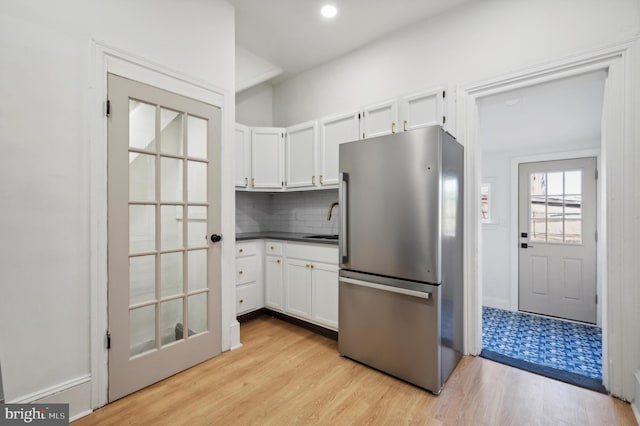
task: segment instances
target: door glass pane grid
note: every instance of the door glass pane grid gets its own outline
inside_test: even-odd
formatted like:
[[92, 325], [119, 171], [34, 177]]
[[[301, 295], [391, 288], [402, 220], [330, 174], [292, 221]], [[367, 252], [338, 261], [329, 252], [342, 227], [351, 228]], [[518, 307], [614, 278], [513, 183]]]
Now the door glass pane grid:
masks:
[[582, 170], [544, 173], [531, 173], [530, 178], [530, 200], [529, 204], [530, 218], [530, 241], [551, 243], [582, 244], [582, 196], [581, 192], [582, 180]]
[[[133, 162], [147, 165], [143, 170], [136, 170], [135, 185], [130, 185], [130, 216], [137, 216], [139, 221], [131, 222], [130, 235], [141, 234], [130, 242], [131, 253], [155, 254], [155, 284], [146, 279], [144, 296], [136, 292], [130, 296], [130, 356], [135, 356], [208, 330], [208, 301], [209, 290], [206, 286], [206, 255], [207, 249], [206, 220], [208, 203], [207, 194], [207, 121], [178, 111], [132, 100], [130, 104], [130, 137], [136, 137], [129, 149], [131, 171]], [[204, 255], [195, 256], [190, 262], [188, 248], [199, 248]], [[137, 124], [136, 117], [143, 117], [143, 122]]]

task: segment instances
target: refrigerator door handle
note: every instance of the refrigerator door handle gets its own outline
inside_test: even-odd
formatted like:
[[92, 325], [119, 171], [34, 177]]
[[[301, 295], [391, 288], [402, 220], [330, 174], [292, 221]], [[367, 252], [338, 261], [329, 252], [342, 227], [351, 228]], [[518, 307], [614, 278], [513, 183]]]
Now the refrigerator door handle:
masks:
[[430, 292], [423, 292], [390, 286], [378, 284], [350, 278], [341, 277], [340, 280], [342, 282], [385, 291], [395, 293], [416, 297], [421, 298], [428, 300], [432, 297]]
[[349, 175], [345, 172], [340, 172], [339, 189], [340, 221], [341, 223], [339, 235], [340, 234], [339, 246], [342, 263], [346, 263], [348, 259], [348, 191]]

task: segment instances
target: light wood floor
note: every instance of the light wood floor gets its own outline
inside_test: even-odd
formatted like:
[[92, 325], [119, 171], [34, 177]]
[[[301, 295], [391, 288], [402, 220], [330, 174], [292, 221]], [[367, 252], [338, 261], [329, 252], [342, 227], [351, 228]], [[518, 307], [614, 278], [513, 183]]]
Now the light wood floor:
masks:
[[630, 405], [617, 399], [539, 376], [477, 357], [464, 357], [438, 396], [339, 356], [336, 342], [273, 318], [263, 317], [242, 325], [241, 332], [244, 347], [222, 355], [113, 403], [76, 422], [73, 426], [143, 424], [164, 425], [347, 425], [356, 424], [487, 425], [636, 425]]

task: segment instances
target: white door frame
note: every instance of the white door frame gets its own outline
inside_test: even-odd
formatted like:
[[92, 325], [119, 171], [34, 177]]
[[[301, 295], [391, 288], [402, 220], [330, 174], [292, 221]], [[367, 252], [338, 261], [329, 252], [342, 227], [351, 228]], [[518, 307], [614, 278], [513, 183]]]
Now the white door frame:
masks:
[[465, 146], [465, 312], [464, 333], [465, 353], [476, 355], [481, 351], [482, 297], [481, 266], [481, 227], [479, 211], [480, 203], [481, 161], [478, 126], [478, 98], [598, 70], [608, 71], [604, 97], [600, 176], [603, 196], [601, 203], [600, 244], [598, 248], [606, 257], [601, 273], [602, 283], [605, 289], [600, 300], [603, 308], [603, 384], [612, 394], [631, 401], [635, 394], [634, 374], [640, 360], [637, 338], [640, 333], [637, 315], [638, 292], [635, 288], [640, 271], [636, 246], [640, 236], [640, 230], [632, 214], [637, 209], [640, 190], [633, 185], [640, 177], [636, 169], [640, 162], [640, 150], [636, 149], [640, 132], [640, 125], [635, 115], [640, 107], [639, 72], [640, 42], [636, 39], [629, 42], [556, 62], [535, 67], [494, 79], [461, 87], [457, 91], [458, 138]]
[[[108, 354], [105, 343], [105, 334], [108, 327], [107, 305], [108, 301], [107, 291], [107, 121], [105, 116], [107, 93], [107, 73], [112, 73], [204, 102], [221, 108], [222, 118], [222, 168], [221, 173], [222, 235], [235, 236], [235, 205], [232, 163], [234, 146], [226, 141], [233, 141], [234, 97], [228, 91], [136, 56], [93, 40], [90, 44], [93, 60], [89, 72], [90, 95], [86, 101], [91, 119], [89, 133], [88, 159], [90, 166], [90, 181], [87, 189], [90, 200], [90, 308], [91, 315], [90, 338], [92, 405], [94, 409], [105, 405], [108, 400]], [[222, 315], [222, 352], [239, 345], [239, 325], [235, 318], [235, 299], [234, 272], [233, 263], [228, 260], [235, 258], [234, 238], [224, 238], [222, 242], [222, 287], [221, 291]]]

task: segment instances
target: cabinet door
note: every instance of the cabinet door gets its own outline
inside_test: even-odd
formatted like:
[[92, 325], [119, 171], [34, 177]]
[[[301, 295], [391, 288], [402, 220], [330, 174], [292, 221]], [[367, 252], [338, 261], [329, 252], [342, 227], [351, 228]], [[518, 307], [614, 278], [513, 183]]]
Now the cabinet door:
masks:
[[286, 307], [285, 311], [303, 318], [311, 319], [311, 267], [310, 262], [295, 260], [287, 260], [286, 265]]
[[251, 177], [251, 132], [249, 127], [240, 124], [236, 124], [235, 129], [235, 186], [238, 188], [248, 188]]
[[237, 287], [236, 294], [236, 315], [240, 315], [257, 309], [257, 284], [255, 283], [251, 283]]
[[316, 185], [316, 170], [317, 130], [317, 124], [315, 121], [287, 128], [286, 139], [286, 159], [285, 164], [286, 170], [285, 179], [286, 187], [312, 187]]
[[338, 266], [319, 263], [312, 263], [312, 319], [317, 322], [337, 330], [338, 326], [338, 281]]
[[364, 108], [363, 115], [363, 119], [361, 123], [363, 135], [363, 138], [368, 138], [386, 135], [394, 133], [397, 131], [398, 116], [398, 103], [396, 99]]
[[265, 305], [268, 307], [279, 310], [283, 310], [284, 307], [283, 302], [283, 262], [281, 257], [277, 256], [265, 256]]
[[401, 126], [401, 130], [405, 131], [432, 125], [442, 125], [444, 113], [443, 108], [443, 98], [444, 88], [436, 88], [431, 90], [421, 92], [402, 98], [401, 105], [402, 113]]
[[281, 189], [283, 185], [283, 150], [284, 128], [252, 128], [251, 159], [252, 179], [251, 184], [252, 188]]
[[320, 124], [321, 132], [320, 161], [320, 174], [319, 181], [320, 185], [338, 185], [339, 163], [338, 165], [339, 144], [359, 139], [359, 118], [360, 114], [356, 111], [351, 113], [339, 115], [321, 120]]

